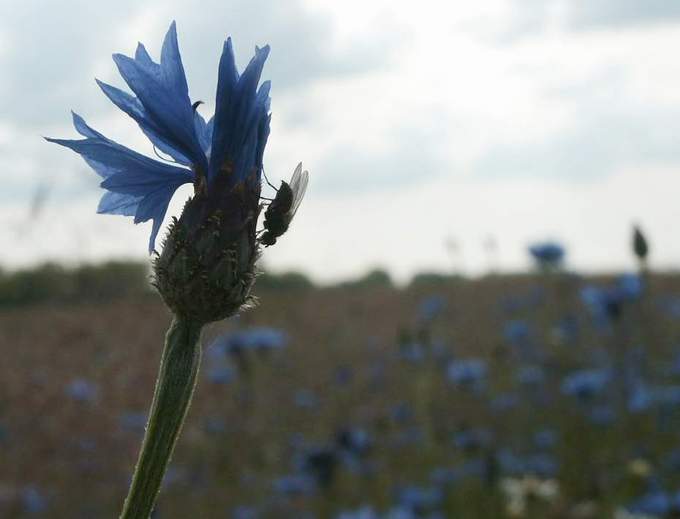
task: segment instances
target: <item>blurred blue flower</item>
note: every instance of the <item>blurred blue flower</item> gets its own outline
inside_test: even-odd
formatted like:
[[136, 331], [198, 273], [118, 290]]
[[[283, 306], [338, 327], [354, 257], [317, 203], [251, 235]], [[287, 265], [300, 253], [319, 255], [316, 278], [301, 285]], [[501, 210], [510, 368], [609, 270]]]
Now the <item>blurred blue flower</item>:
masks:
[[312, 476], [303, 474], [293, 474], [280, 477], [274, 481], [274, 490], [278, 493], [288, 497], [305, 496], [313, 495], [317, 491], [316, 481]]
[[209, 381], [215, 384], [221, 384], [225, 385], [230, 383], [236, 378], [236, 374], [232, 368], [228, 366], [223, 366], [211, 368], [207, 373], [207, 377]]
[[344, 452], [351, 455], [359, 457], [365, 456], [373, 446], [374, 442], [370, 433], [365, 429], [357, 427], [351, 427], [347, 428], [342, 428], [337, 432], [335, 441], [338, 447]]
[[440, 489], [432, 487], [408, 486], [397, 489], [395, 497], [395, 502], [400, 506], [415, 514], [422, 514], [431, 511], [440, 505], [443, 499], [443, 494]]
[[532, 440], [535, 446], [540, 449], [548, 449], [552, 448], [556, 445], [558, 438], [558, 432], [551, 428], [544, 428], [536, 431], [533, 435]]
[[305, 409], [316, 409], [319, 404], [319, 399], [317, 395], [313, 392], [305, 389], [301, 389], [296, 392], [294, 398], [294, 402], [297, 407]]
[[32, 515], [42, 514], [46, 512], [47, 508], [47, 499], [37, 486], [29, 485], [21, 490], [20, 496], [22, 505], [25, 513]]
[[642, 296], [644, 291], [644, 286], [642, 278], [637, 274], [632, 274], [631, 273], [620, 275], [616, 282], [616, 287], [623, 300], [634, 300]]
[[404, 360], [408, 362], [415, 363], [419, 363], [425, 359], [425, 349], [420, 343], [416, 342], [408, 341], [410, 342], [403, 342], [399, 344], [399, 357]]
[[493, 442], [493, 434], [489, 429], [483, 428], [467, 428], [453, 433], [453, 442], [456, 448], [469, 451], [487, 448]]
[[600, 287], [589, 285], [581, 289], [581, 299], [590, 311], [597, 324], [604, 325], [619, 319], [625, 303], [638, 299], [643, 294], [643, 285], [639, 276], [628, 274], [619, 277], [614, 284], [606, 287]]
[[485, 380], [487, 373], [487, 366], [485, 361], [481, 359], [468, 359], [464, 360], [455, 360], [450, 362], [447, 367], [446, 376], [449, 381], [454, 384], [469, 388], [480, 389]]
[[529, 247], [529, 252], [537, 264], [539, 266], [543, 268], [552, 268], [560, 266], [565, 256], [565, 250], [563, 246], [554, 242], [535, 243]]
[[371, 506], [365, 505], [357, 509], [352, 511], [342, 511], [336, 515], [336, 519], [380, 519], [380, 516]]
[[[203, 193], [214, 188], [220, 175], [218, 191], [230, 190], [254, 171], [259, 186], [263, 153], [269, 132], [269, 81], [257, 88], [261, 72], [269, 52], [269, 46], [259, 49], [241, 76], [237, 73], [231, 39], [225, 42], [219, 68], [215, 116], [206, 122], [196, 109], [200, 101], [192, 104], [178, 46], [176, 27], [173, 21], [165, 37], [159, 63], [154, 62], [142, 44], [138, 45], [134, 58], [115, 53], [113, 58], [121, 75], [134, 95], [102, 82], [97, 83], [109, 99], [136, 122], [165, 162], [154, 160], [112, 141], [86, 124], [80, 116], [73, 114], [74, 128], [85, 138], [78, 140], [52, 139], [47, 140], [67, 147], [79, 154], [102, 179], [101, 187], [107, 190], [99, 203], [98, 212], [134, 216], [135, 223], [153, 220], [148, 252], [153, 251], [155, 240], [173, 194], [182, 184], [193, 183], [196, 193]], [[172, 160], [163, 159], [158, 152], [168, 155]]]
[[96, 384], [84, 379], [75, 379], [68, 384], [66, 388], [66, 394], [72, 399], [83, 402], [92, 402], [97, 399], [98, 392], [98, 388]]
[[628, 405], [628, 409], [630, 412], [637, 413], [647, 411], [655, 402], [655, 394], [645, 383], [639, 382], [634, 384], [629, 388]]
[[562, 382], [561, 388], [563, 393], [570, 396], [574, 396], [582, 400], [589, 400], [602, 392], [606, 387], [610, 380], [610, 376], [609, 371], [594, 369], [588, 370], [580, 370], [573, 372], [565, 377]]
[[245, 329], [229, 332], [220, 335], [214, 340], [209, 349], [214, 349], [218, 351], [229, 353], [251, 351], [262, 353], [285, 348], [288, 342], [288, 336], [284, 331], [270, 327], [253, 327]]
[[233, 519], [258, 519], [260, 516], [260, 514], [256, 507], [241, 505], [236, 507], [232, 510], [231, 517]]
[[504, 323], [503, 332], [504, 337], [512, 346], [523, 346], [528, 342], [531, 336], [529, 324], [525, 321], [521, 320], [511, 320]]
[[497, 453], [497, 460], [503, 473], [510, 476], [520, 476], [531, 475], [541, 477], [553, 477], [557, 474], [558, 468], [558, 463], [552, 456], [545, 454], [537, 454], [522, 456], [516, 454], [509, 450], [505, 449]]
[[446, 299], [440, 295], [432, 295], [424, 298], [420, 303], [418, 307], [418, 320], [426, 322], [432, 321], [442, 313], [446, 306]]
[[126, 412], [121, 414], [119, 418], [119, 424], [122, 430], [130, 432], [143, 432], [145, 428], [147, 420], [147, 414], [143, 412]]
[[663, 491], [652, 491], [636, 499], [626, 507], [629, 512], [636, 514], [644, 514], [655, 517], [668, 517], [672, 514], [680, 513], [680, 494], [673, 495]]

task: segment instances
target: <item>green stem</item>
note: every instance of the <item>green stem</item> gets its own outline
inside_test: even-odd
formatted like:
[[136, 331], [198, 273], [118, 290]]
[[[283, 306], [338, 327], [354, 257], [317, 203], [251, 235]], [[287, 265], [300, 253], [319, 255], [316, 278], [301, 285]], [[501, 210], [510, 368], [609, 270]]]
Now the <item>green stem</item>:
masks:
[[144, 438], [130, 488], [121, 514], [120, 519], [146, 519], [150, 516], [166, 470], [192, 398], [201, 359], [201, 348], [200, 341], [202, 324], [175, 317], [167, 334], [148, 422]]

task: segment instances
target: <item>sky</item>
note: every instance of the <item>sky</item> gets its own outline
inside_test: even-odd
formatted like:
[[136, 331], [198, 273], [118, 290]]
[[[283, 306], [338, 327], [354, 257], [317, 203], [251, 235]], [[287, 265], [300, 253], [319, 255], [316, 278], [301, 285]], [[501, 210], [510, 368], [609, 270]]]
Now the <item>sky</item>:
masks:
[[[232, 36], [240, 69], [249, 61], [256, 45], [270, 44], [272, 50], [262, 77], [272, 81], [272, 130], [265, 156], [266, 173], [273, 182], [288, 179], [299, 160], [310, 172], [310, 189], [288, 233], [265, 253], [264, 266], [274, 271], [303, 270], [321, 282], [354, 276], [380, 266], [402, 280], [422, 269], [480, 274], [490, 269], [519, 270], [528, 268], [527, 244], [554, 239], [567, 246], [569, 268], [585, 271], [623, 270], [634, 266], [630, 251], [631, 225], [638, 222], [651, 240], [651, 266], [664, 270], [680, 267], [679, 205], [680, 183], [680, 4], [663, 0], [486, 0], [482, 2], [265, 0], [146, 1], [119, 0], [114, 3], [79, 1], [0, 0], [0, 265], [12, 268], [53, 260], [74, 263], [120, 258], [145, 259], [151, 222], [134, 226], [130, 218], [96, 214], [100, 180], [74, 152], [44, 142], [43, 136], [75, 138], [70, 116], [71, 108], [108, 137], [153, 157], [152, 149], [135, 123], [111, 104], [97, 87], [94, 77], [123, 88], [110, 54], [131, 54], [140, 40], [156, 59], [167, 27], [175, 19], [192, 100], [203, 100], [202, 114], [209, 117], [214, 107], [217, 65], [224, 38]], [[191, 187], [185, 186], [174, 198], [168, 215], [178, 215]]]

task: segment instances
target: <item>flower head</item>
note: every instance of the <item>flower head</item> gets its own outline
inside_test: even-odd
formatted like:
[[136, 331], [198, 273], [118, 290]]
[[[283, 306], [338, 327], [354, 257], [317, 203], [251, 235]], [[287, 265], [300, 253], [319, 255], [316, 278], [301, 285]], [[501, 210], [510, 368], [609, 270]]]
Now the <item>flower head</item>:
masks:
[[156, 238], [173, 194], [181, 184], [193, 183], [194, 195], [187, 203], [180, 219], [174, 221], [155, 266], [156, 283], [166, 302], [176, 314], [206, 322], [229, 316], [248, 301], [261, 241], [257, 236], [256, 227], [260, 211], [260, 195], [263, 155], [270, 129], [270, 84], [267, 80], [257, 87], [270, 47], [259, 48], [242, 74], [237, 71], [231, 39], [226, 39], [219, 65], [214, 117], [207, 121], [196, 110], [201, 102], [190, 99], [177, 40], [176, 26], [173, 21], [165, 37], [159, 63], [154, 62], [142, 44], [138, 45], [134, 57], [115, 54], [113, 59], [132, 94], [100, 81], [99, 86], [111, 101], [134, 120], [149, 139], [160, 159], [162, 153], [171, 159], [161, 161], [152, 159], [112, 141], [86, 124], [80, 116], [73, 114], [74, 127], [85, 138], [77, 140], [47, 139], [76, 151], [103, 179], [101, 185], [106, 191], [99, 204], [98, 212], [134, 216], [135, 223], [153, 220], [149, 246], [150, 253], [154, 250]]
[[197, 110], [199, 101], [192, 103], [178, 46], [176, 26], [173, 21], [165, 37], [159, 63], [154, 62], [143, 45], [138, 44], [134, 57], [114, 53], [113, 59], [121, 75], [134, 95], [97, 80], [98, 85], [109, 99], [136, 122], [155, 148], [172, 159], [172, 164], [149, 158], [112, 141], [88, 126], [80, 116], [73, 114], [74, 127], [85, 138], [80, 140], [46, 139], [76, 151], [103, 179], [101, 185], [106, 191], [99, 204], [98, 212], [134, 216], [136, 223], [154, 220], [148, 250], [153, 251], [156, 237], [172, 196], [179, 186], [186, 183], [194, 183], [196, 194], [227, 188], [246, 182], [259, 195], [263, 153], [269, 133], [270, 84], [266, 81], [257, 89], [262, 69], [269, 52], [269, 46], [259, 49], [241, 76], [236, 69], [231, 39], [226, 40], [220, 62], [215, 115], [207, 123]]
[[565, 250], [563, 246], [557, 243], [551, 242], [533, 244], [529, 248], [529, 252], [539, 267], [544, 268], [558, 267], [564, 259], [565, 254]]

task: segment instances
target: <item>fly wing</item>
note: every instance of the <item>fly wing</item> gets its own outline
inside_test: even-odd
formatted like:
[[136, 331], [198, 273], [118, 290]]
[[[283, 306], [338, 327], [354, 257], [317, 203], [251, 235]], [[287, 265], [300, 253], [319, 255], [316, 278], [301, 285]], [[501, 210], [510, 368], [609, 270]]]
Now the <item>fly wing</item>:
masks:
[[299, 163], [294, 172], [289, 185], [293, 194], [293, 198], [290, 210], [287, 213], [287, 218], [292, 219], [298, 209], [307, 189], [309, 175], [307, 170], [302, 171], [302, 163]]

